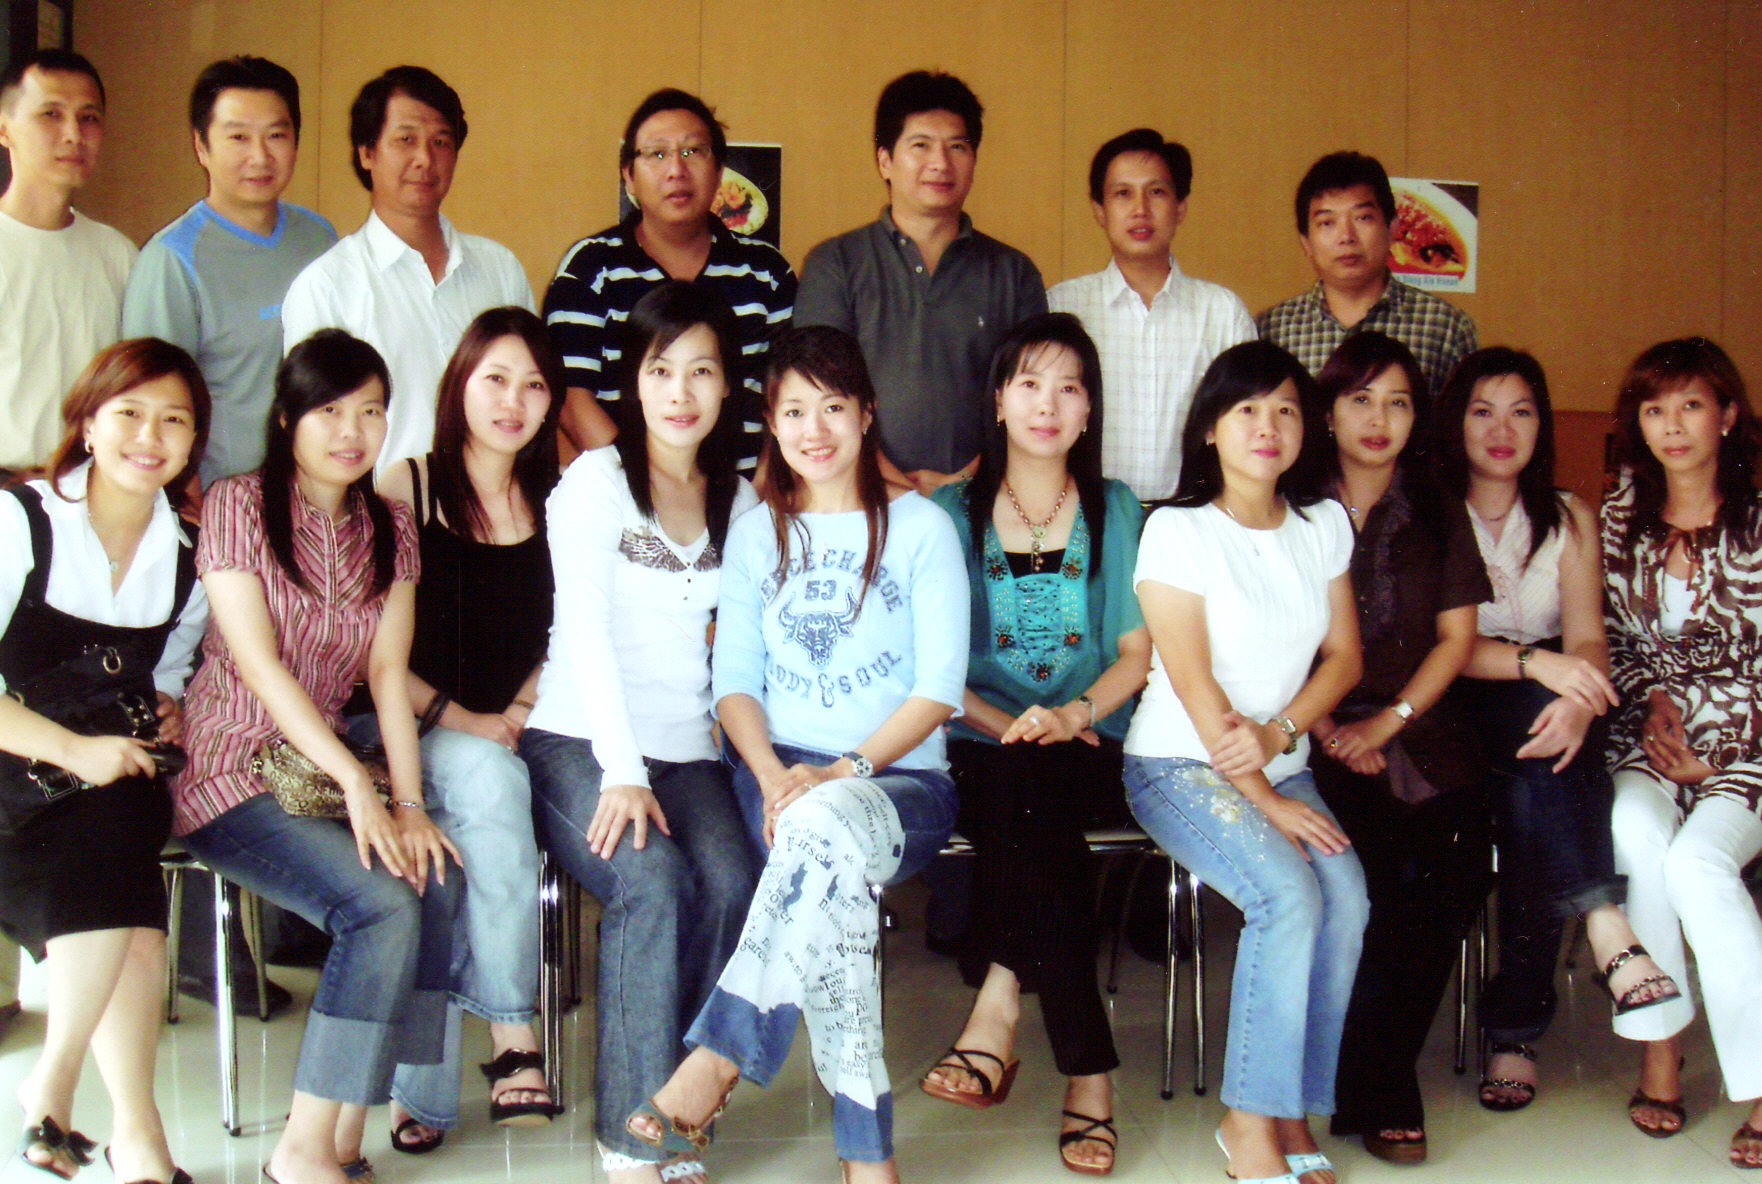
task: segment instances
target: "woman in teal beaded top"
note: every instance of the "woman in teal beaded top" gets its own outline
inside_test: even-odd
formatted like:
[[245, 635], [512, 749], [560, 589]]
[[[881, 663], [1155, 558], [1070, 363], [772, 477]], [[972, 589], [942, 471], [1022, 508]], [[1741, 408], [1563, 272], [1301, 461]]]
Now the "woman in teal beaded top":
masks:
[[1098, 1175], [1111, 1169], [1114, 1153], [1110, 1072], [1119, 1063], [1095, 977], [1094, 867], [1084, 836], [1085, 826], [1126, 823], [1121, 748], [1134, 697], [1147, 678], [1151, 646], [1131, 584], [1142, 511], [1127, 485], [1101, 476], [1102, 381], [1096, 348], [1075, 316], [1046, 313], [1023, 322], [1003, 341], [991, 365], [996, 417], [973, 479], [939, 489], [933, 498], [955, 518], [966, 546], [973, 622], [963, 716], [951, 727], [950, 761], [962, 798], [960, 829], [974, 844], [973, 914], [961, 960], [963, 976], [979, 993], [960, 1039], [922, 1083], [927, 1094], [981, 1109], [1005, 1101], [1019, 1062], [1011, 1054], [1021, 991], [1038, 992], [1058, 1072], [1068, 1078], [1059, 1153], [1071, 1169]]

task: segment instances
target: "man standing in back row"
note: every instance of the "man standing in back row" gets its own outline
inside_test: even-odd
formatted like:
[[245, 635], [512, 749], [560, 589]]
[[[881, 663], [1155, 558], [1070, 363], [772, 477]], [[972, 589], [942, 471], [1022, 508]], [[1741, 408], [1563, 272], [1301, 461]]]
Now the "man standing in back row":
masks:
[[298, 84], [290, 71], [263, 58], [241, 56], [214, 62], [197, 78], [189, 103], [194, 155], [208, 176], [207, 196], [149, 239], [130, 278], [123, 304], [123, 336], [156, 336], [183, 347], [197, 361], [212, 396], [214, 414], [200, 472], [201, 485], [260, 467], [264, 454], [266, 421], [282, 351], [282, 303], [294, 278], [337, 241], [331, 223], [312, 211], [279, 201], [294, 172], [301, 121]]
[[994, 348], [1018, 322], [1047, 310], [1041, 275], [1025, 254], [975, 230], [962, 209], [973, 182], [984, 109], [965, 83], [950, 74], [915, 71], [890, 82], [879, 97], [873, 139], [879, 172], [889, 189], [889, 203], [878, 221], [821, 243], [807, 255], [795, 309], [795, 323], [832, 325], [857, 336], [879, 398], [884, 464], [890, 478], [908, 481], [923, 493], [973, 470], [985, 425], [993, 410], [986, 380]]
[[97, 163], [104, 130], [106, 94], [95, 68], [82, 56], [63, 49], [43, 49], [0, 74], [0, 145], [8, 151], [13, 178], [0, 199], [0, 470], [18, 470], [46, 462], [62, 435], [61, 409], [67, 389], [97, 351], [118, 339], [122, 294], [137, 249], [122, 233], [79, 214], [71, 204]]
[[1102, 450], [1103, 475], [1124, 481], [1142, 501], [1160, 500], [1174, 494], [1180, 471], [1183, 431], [1197, 383], [1213, 359], [1224, 349], [1258, 335], [1243, 301], [1227, 288], [1183, 274], [1169, 246], [1186, 215], [1192, 177], [1192, 160], [1185, 146], [1164, 140], [1159, 132], [1142, 127], [1108, 140], [1096, 153], [1088, 175], [1092, 212], [1107, 238], [1112, 257], [1104, 270], [1065, 281], [1048, 290], [1050, 308], [1078, 316], [1095, 342], [1101, 358], [1105, 397]]
[[393, 383], [387, 410], [388, 433], [375, 470], [381, 472], [402, 458], [425, 455], [432, 447], [438, 382], [465, 329], [481, 311], [508, 304], [534, 309], [530, 285], [514, 253], [488, 238], [458, 233], [440, 212], [468, 129], [459, 95], [437, 75], [422, 67], [400, 65], [367, 83], [355, 100], [350, 113], [352, 162], [358, 179], [371, 195], [371, 212], [361, 229], [347, 236], [300, 274], [289, 290], [283, 306], [284, 352], [320, 328], [339, 327], [375, 346], [388, 365]]
[[1397, 207], [1387, 175], [1377, 159], [1354, 152], [1337, 152], [1317, 160], [1302, 180], [1296, 193], [1295, 214], [1299, 241], [1318, 278], [1314, 288], [1264, 311], [1257, 319], [1262, 336], [1290, 351], [1313, 374], [1319, 372], [1337, 346], [1351, 333], [1373, 329], [1401, 341], [1415, 355], [1435, 395], [1459, 360], [1477, 347], [1475, 324], [1466, 314], [1436, 296], [1395, 279], [1388, 268], [1388, 252]]

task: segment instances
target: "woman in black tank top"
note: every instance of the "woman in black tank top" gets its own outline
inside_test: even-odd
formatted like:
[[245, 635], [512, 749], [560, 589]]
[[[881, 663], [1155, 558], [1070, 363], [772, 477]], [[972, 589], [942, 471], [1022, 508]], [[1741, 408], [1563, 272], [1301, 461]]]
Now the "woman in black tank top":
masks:
[[[421, 719], [425, 792], [435, 819], [464, 855], [467, 888], [457, 928], [449, 1024], [461, 1023], [461, 1008], [489, 1020], [494, 1056], [482, 1071], [490, 1079], [491, 1119], [505, 1125], [543, 1125], [554, 1113], [532, 1024], [538, 972], [538, 868], [526, 767], [513, 750], [534, 702], [537, 675], [545, 654], [552, 609], [552, 579], [544, 525], [545, 500], [557, 480], [556, 421], [564, 389], [561, 365], [538, 318], [523, 308], [507, 307], [485, 311], [469, 326], [440, 382], [434, 452], [391, 467], [382, 479], [382, 494], [411, 504], [420, 525], [421, 561], [409, 679], [412, 711]], [[457, 1121], [461, 1070], [456, 1051], [439, 1065], [401, 1065], [393, 1078], [392, 1145], [410, 1154], [434, 1149]]]
[[172, 509], [164, 491], [183, 491], [196, 472], [209, 422], [209, 399], [202, 377], [187, 353], [150, 337], [119, 343], [100, 353], [76, 381], [64, 405], [65, 435], [42, 477], [0, 496], [0, 763], [0, 927], [46, 965], [49, 1015], [42, 1053], [18, 1094], [27, 1124], [18, 1155], [31, 1167], [68, 1178], [91, 1159], [96, 1143], [71, 1128], [74, 1094], [88, 1046], [98, 1059], [114, 1112], [111, 1155], [118, 1180], [190, 1181], [173, 1163], [152, 1091], [165, 965], [166, 900], [157, 861], [171, 826], [171, 806], [159, 769], [182, 754], [177, 702], [208, 612], [195, 580], [191, 534]]

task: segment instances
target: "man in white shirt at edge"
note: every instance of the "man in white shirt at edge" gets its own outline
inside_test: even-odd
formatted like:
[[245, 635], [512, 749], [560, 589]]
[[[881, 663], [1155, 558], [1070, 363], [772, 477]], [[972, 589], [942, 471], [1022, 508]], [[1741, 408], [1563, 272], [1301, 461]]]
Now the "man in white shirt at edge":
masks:
[[1259, 335], [1243, 302], [1227, 288], [1185, 275], [1170, 252], [1171, 241], [1186, 214], [1192, 176], [1190, 153], [1152, 129], [1139, 128], [1108, 140], [1096, 153], [1088, 175], [1092, 210], [1109, 243], [1112, 259], [1102, 271], [1063, 281], [1047, 291], [1051, 310], [1076, 314], [1097, 344], [1105, 377], [1105, 410], [1102, 445], [1103, 474], [1123, 481], [1144, 501], [1172, 496], [1178, 482], [1184, 425], [1198, 381], [1218, 352]]
[[46, 462], [61, 436], [61, 408], [69, 386], [98, 350], [118, 339], [123, 289], [136, 255], [135, 245], [117, 230], [82, 216], [71, 204], [97, 164], [104, 129], [106, 98], [101, 80], [89, 60], [69, 50], [51, 48], [36, 51], [0, 74], [0, 144], [9, 154], [13, 178], [0, 199], [0, 468], [16, 471]]
[[352, 163], [373, 204], [366, 222], [306, 268], [292, 283], [283, 305], [284, 352], [320, 328], [339, 327], [370, 343], [383, 355], [392, 376], [387, 438], [375, 470], [381, 472], [401, 458], [426, 454], [432, 446], [437, 388], [446, 364], [468, 325], [484, 309], [506, 305], [535, 308], [528, 278], [512, 251], [489, 239], [457, 232], [440, 212], [468, 129], [459, 95], [425, 67], [397, 66], [365, 85], [350, 110]]

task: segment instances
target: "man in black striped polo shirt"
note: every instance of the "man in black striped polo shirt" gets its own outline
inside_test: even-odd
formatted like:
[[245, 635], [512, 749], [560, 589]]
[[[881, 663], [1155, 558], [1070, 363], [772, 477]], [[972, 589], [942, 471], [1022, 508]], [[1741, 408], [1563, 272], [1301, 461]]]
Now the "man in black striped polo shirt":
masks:
[[722, 178], [727, 136], [711, 109], [698, 97], [677, 89], [663, 89], [645, 99], [628, 121], [620, 153], [621, 176], [636, 212], [621, 223], [577, 242], [566, 252], [546, 295], [543, 310], [553, 341], [564, 360], [569, 390], [561, 424], [573, 444], [582, 450], [605, 445], [617, 431], [603, 404], [619, 398], [620, 329], [632, 305], [654, 285], [670, 278], [699, 282], [714, 288], [732, 307], [742, 340], [742, 358], [725, 360], [730, 374], [732, 412], [742, 417], [741, 468], [751, 469], [764, 430], [760, 381], [770, 339], [788, 323], [793, 311], [797, 280], [783, 255], [769, 244], [729, 232], [709, 211]]

